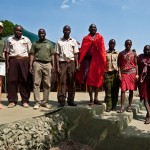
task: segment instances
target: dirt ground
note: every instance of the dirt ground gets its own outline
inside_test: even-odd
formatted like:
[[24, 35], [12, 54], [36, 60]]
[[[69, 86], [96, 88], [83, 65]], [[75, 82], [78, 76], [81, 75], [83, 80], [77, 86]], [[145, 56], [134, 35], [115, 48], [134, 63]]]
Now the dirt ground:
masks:
[[59, 146], [55, 146], [57, 147], [50, 148], [50, 150], [95, 150], [87, 145], [82, 144], [72, 141], [66, 141], [64, 142]]

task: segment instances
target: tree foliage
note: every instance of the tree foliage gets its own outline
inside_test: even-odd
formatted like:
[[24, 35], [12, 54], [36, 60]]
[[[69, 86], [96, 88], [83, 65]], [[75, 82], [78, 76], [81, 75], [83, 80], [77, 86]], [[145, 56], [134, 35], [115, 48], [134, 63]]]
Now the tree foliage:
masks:
[[6, 37], [12, 35], [13, 35], [13, 30], [15, 25], [10, 21], [6, 20], [2, 20], [1, 22], [3, 22], [4, 28], [3, 32], [4, 33], [0, 34], [0, 39], [2, 37]]

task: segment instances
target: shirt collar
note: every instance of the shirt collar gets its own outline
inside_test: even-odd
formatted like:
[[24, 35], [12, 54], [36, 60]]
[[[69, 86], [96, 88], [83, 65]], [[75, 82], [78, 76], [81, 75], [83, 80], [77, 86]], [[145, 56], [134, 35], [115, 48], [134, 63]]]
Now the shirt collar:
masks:
[[114, 51], [112, 52], [108, 49], [107, 53], [117, 54], [116, 50], [114, 48]]
[[66, 40], [63, 36], [61, 39], [63, 41], [68, 41], [73, 39], [70, 37], [68, 37], [70, 38]]
[[47, 43], [48, 42], [46, 38], [45, 40], [41, 42], [42, 41], [38, 40], [38, 43]]
[[26, 38], [22, 35], [20, 39], [18, 39], [14, 36], [13, 35], [12, 39], [19, 40], [24, 39]]

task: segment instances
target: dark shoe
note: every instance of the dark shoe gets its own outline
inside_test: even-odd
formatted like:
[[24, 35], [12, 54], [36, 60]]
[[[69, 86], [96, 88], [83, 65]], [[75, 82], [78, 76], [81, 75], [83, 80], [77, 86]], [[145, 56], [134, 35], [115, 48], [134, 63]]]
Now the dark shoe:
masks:
[[132, 112], [132, 110], [130, 106], [128, 106], [126, 111], [128, 112]]
[[77, 106], [77, 104], [73, 102], [68, 102], [68, 106]]
[[102, 105], [102, 102], [98, 101], [99, 100], [94, 100], [94, 104], [97, 105]]
[[61, 102], [63, 103], [59, 103], [58, 107], [64, 107], [65, 106], [65, 102]]
[[91, 101], [87, 104], [90, 106], [94, 105], [94, 101], [93, 100], [89, 100]]
[[110, 112], [112, 110], [110, 108], [106, 108], [106, 112]]
[[116, 111], [116, 108], [112, 108], [111, 111]]

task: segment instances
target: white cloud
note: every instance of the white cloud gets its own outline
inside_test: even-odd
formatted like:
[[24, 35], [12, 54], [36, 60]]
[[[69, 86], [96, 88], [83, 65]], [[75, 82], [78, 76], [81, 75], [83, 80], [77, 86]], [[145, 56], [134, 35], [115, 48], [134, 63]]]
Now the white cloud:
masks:
[[63, 9], [69, 8], [70, 6], [71, 5], [62, 4], [61, 7]]
[[84, 0], [63, 0], [61, 7], [63, 9], [70, 8], [70, 4], [72, 3], [73, 4], [78, 4]]
[[62, 3], [61, 8], [64, 9], [65, 9], [70, 7], [71, 6], [67, 4], [68, 2], [68, 0], [64, 0]]

